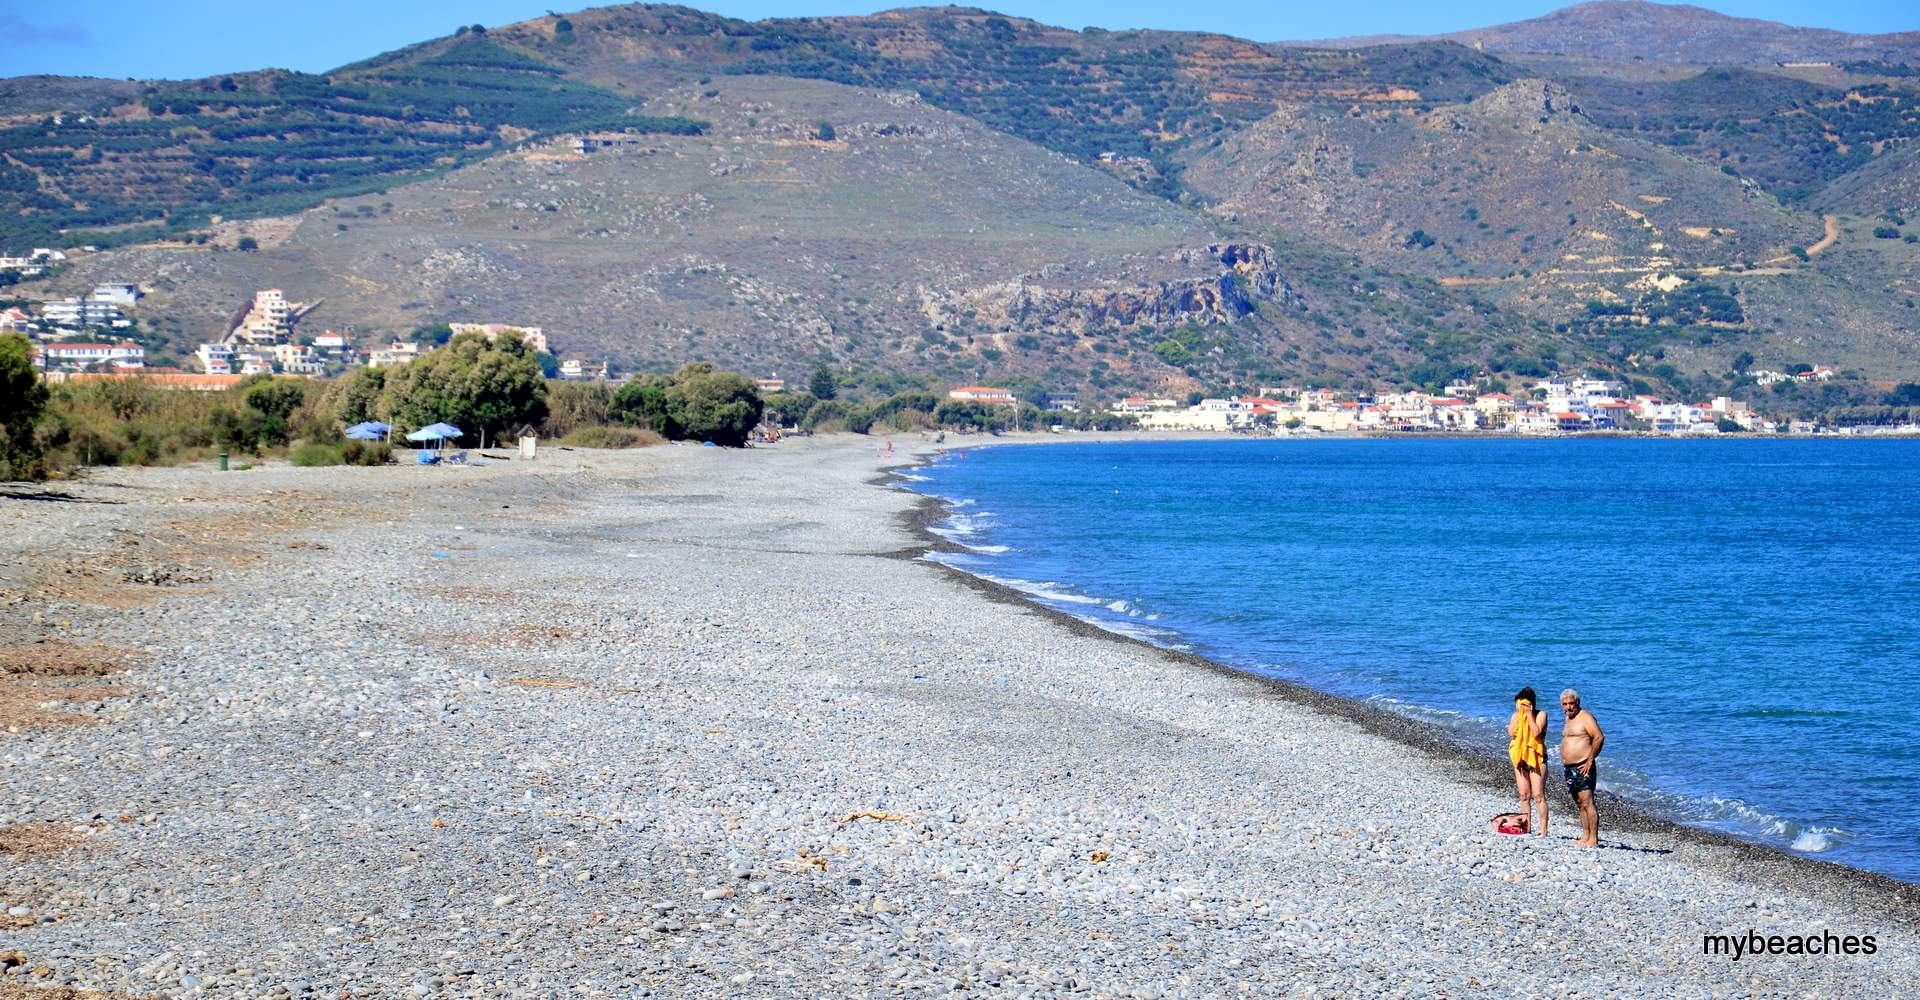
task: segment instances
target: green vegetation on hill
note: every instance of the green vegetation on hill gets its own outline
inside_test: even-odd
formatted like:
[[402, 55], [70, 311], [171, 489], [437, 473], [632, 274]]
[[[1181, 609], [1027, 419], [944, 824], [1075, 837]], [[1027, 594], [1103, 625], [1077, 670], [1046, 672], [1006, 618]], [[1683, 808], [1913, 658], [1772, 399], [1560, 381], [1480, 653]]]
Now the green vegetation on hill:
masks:
[[[327, 305], [314, 321], [378, 336], [457, 316], [538, 320], [559, 333], [566, 353], [666, 373], [698, 357], [754, 372], [806, 373], [821, 364], [951, 382], [1030, 380], [1091, 395], [1303, 382], [1385, 390], [1466, 375], [1601, 369], [1662, 386], [1702, 385], [1744, 349], [1776, 364], [1777, 346], [1863, 377], [1912, 378], [1920, 361], [1904, 332], [1919, 289], [1911, 224], [1875, 217], [1916, 208], [1914, 86], [1888, 66], [1688, 70], [1568, 57], [1503, 60], [1445, 41], [1354, 48], [1277, 47], [1212, 34], [1073, 31], [961, 7], [746, 23], [674, 6], [628, 5], [462, 31], [314, 76], [275, 71], [161, 86], [47, 79], [0, 82], [0, 250], [193, 234], [212, 216], [278, 215], [361, 192], [294, 225], [243, 235], [271, 252], [186, 254], [176, 247], [77, 256], [66, 271], [17, 288], [37, 299], [76, 294], [93, 281], [153, 280], [139, 311], [156, 359], [174, 362], [218, 321], [206, 302], [236, 302], [254, 288], [295, 288]], [[693, 134], [691, 120], [633, 114], [645, 94], [655, 109], [707, 119], [713, 138], [677, 134], [577, 158], [489, 157], [530, 137], [602, 127]], [[865, 418], [849, 399], [810, 399], [801, 419], [851, 425]], [[1237, 271], [1211, 245], [1243, 242], [1272, 252], [1270, 265]], [[1821, 220], [1775, 196], [1840, 216], [1823, 242]]]
[[1718, 67], [1672, 83], [1588, 77], [1569, 79], [1566, 84], [1581, 100], [1583, 110], [1600, 125], [1644, 138], [1750, 178], [1786, 200], [1805, 199], [1833, 180], [1875, 160], [1891, 146], [1920, 137], [1920, 96], [1879, 83], [1843, 89], [1820, 85], [1756, 69]]
[[564, 78], [563, 70], [486, 40], [468, 38], [423, 59], [390, 62], [355, 73], [327, 76], [274, 72], [151, 89], [131, 104], [93, 114], [62, 114], [0, 130], [0, 249], [87, 242], [113, 243], [179, 232], [204, 224], [211, 215], [262, 216], [296, 211], [332, 197], [370, 192], [426, 177], [495, 152], [529, 136], [601, 128], [689, 134], [704, 127], [691, 119], [634, 115], [630, 98]]
[[1280, 101], [1322, 100], [1343, 105], [1370, 99], [1425, 106], [1470, 98], [1513, 78], [1500, 61], [1451, 42], [1333, 51], [1270, 46], [1215, 35], [1149, 31], [1073, 31], [969, 8], [917, 8], [869, 17], [786, 19], [749, 23], [679, 8], [635, 6], [596, 9], [571, 16], [570, 32], [546, 32], [534, 22], [505, 30], [510, 38], [556, 61], [578, 66], [627, 55], [636, 43], [658, 58], [712, 65], [729, 74], [786, 76], [913, 91], [935, 106], [974, 117], [992, 127], [1089, 163], [1104, 154], [1148, 160], [1154, 169], [1128, 178], [1161, 195], [1177, 192], [1176, 149], [1269, 114]]

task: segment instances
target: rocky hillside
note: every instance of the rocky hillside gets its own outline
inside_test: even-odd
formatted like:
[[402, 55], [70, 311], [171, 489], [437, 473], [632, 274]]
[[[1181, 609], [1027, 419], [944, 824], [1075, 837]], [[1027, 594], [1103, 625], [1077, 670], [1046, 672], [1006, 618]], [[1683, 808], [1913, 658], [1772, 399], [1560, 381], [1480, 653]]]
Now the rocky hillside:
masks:
[[[395, 333], [442, 320], [511, 322], [546, 327], [562, 354], [609, 357], [626, 368], [663, 369], [698, 356], [757, 371], [798, 372], [822, 360], [843, 366], [971, 379], [1019, 372], [1070, 384], [1145, 388], [1271, 375], [1391, 377], [1428, 356], [1393, 330], [1399, 317], [1419, 314], [1418, 333], [1444, 335], [1464, 361], [1480, 350], [1464, 337], [1489, 329], [1489, 319], [1434, 286], [1380, 278], [1358, 304], [1338, 257], [1321, 252], [1310, 264], [1038, 147], [929, 106], [912, 95], [810, 81], [733, 77], [661, 95], [712, 122], [704, 136], [622, 136], [620, 145], [583, 154], [566, 142], [540, 144], [382, 195], [337, 201], [263, 233], [259, 252], [186, 245], [133, 248], [87, 257], [43, 288], [49, 295], [132, 274], [156, 288], [141, 314], [166, 316], [161, 330], [176, 353], [219, 333], [227, 312], [255, 287], [282, 287], [301, 301], [324, 300], [309, 324]], [[1537, 357], [1541, 334], [1527, 324], [1495, 317], [1491, 329], [1511, 328], [1509, 349]], [[1319, 336], [1337, 322], [1343, 341]]]
[[1609, 60], [1704, 64], [1761, 64], [1872, 61], [1902, 63], [1920, 60], [1920, 32], [1860, 36], [1837, 31], [1790, 26], [1766, 20], [1732, 17], [1698, 6], [1630, 0], [1599, 0], [1565, 8], [1535, 19], [1450, 34], [1442, 37], [1495, 53], [1534, 53], [1581, 56]]
[[1652, 144], [1612, 134], [1590, 122], [1569, 92], [1549, 82], [1531, 80], [1512, 83], [1472, 102], [1411, 116], [1365, 116], [1311, 108], [1289, 108], [1261, 121], [1196, 157], [1187, 174], [1190, 185], [1211, 200], [1215, 211], [1313, 233], [1387, 266], [1447, 279], [1470, 280], [1552, 272], [1603, 286], [1627, 285], [1658, 269], [1777, 258], [1820, 238], [1819, 220], [1795, 215], [1738, 179]]
[[0, 86], [0, 250], [91, 242], [118, 246], [21, 290], [31, 298], [84, 291], [92, 281], [135, 280], [154, 288], [139, 317], [162, 358], [215, 334], [241, 297], [262, 286], [323, 303], [309, 322], [378, 338], [439, 321], [507, 321], [547, 327], [559, 352], [657, 370], [695, 357], [787, 374], [820, 363], [965, 381], [1016, 375], [1107, 391], [1309, 381], [1385, 386], [1468, 374], [1600, 368], [1669, 388], [1722, 377], [1742, 354], [1768, 365], [1807, 359], [1877, 379], [1920, 376], [1914, 329], [1920, 242], [1908, 243], [1920, 78], [1891, 44], [1855, 51], [1845, 67], [1689, 67], [1648, 60], [1682, 57], [1689, 23], [1741, 50], [1752, 34], [1687, 9], [1601, 3], [1563, 12], [1562, 25], [1662, 17], [1636, 29], [1655, 55], [1610, 62], [1596, 42], [1508, 51], [1479, 38], [1364, 46], [1283, 46], [1194, 33], [1073, 31], [966, 7], [749, 22], [664, 5], [613, 6], [432, 39], [321, 75], [266, 72], [151, 85], [33, 78]]

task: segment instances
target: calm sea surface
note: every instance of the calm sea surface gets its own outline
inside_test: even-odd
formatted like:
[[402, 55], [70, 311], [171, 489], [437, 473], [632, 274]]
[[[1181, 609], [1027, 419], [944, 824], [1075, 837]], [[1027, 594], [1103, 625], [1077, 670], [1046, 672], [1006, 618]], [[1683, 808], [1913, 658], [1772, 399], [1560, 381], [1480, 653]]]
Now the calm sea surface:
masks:
[[1575, 686], [1608, 733], [1602, 785], [1695, 823], [1920, 882], [1920, 503], [1920, 441], [1450, 440], [1446, 439], [1071, 444], [949, 453], [913, 485], [958, 505], [945, 532], [970, 550], [940, 558], [1026, 591], [1047, 604], [1123, 632], [1428, 719], [1501, 752], [1513, 692], [1531, 684], [1550, 709], [1549, 751], [1558, 750], [1558, 691]]

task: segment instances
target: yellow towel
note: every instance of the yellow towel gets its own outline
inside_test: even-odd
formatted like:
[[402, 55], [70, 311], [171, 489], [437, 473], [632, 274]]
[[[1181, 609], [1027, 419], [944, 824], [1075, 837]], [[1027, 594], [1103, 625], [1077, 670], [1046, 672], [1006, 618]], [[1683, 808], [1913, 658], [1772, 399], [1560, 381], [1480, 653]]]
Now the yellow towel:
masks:
[[1532, 732], [1533, 703], [1520, 698], [1516, 703], [1516, 710], [1519, 715], [1509, 746], [1510, 761], [1517, 766], [1523, 764], [1531, 770], [1544, 767], [1544, 742]]

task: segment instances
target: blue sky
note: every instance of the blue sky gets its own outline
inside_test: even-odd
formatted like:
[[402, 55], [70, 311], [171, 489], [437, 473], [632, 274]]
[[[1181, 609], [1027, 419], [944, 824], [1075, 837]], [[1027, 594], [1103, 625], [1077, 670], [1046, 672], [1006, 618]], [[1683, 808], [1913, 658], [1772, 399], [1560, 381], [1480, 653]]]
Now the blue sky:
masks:
[[[0, 76], [40, 73], [141, 78], [187, 78], [269, 67], [322, 71], [471, 23], [497, 25], [576, 8], [562, 0], [463, 0], [457, 3], [369, 0], [263, 2], [259, 0], [64, 0], [0, 0]], [[1069, 27], [1156, 28], [1215, 31], [1262, 40], [1303, 39], [1385, 33], [1430, 34], [1525, 19], [1568, 5], [1547, 0], [1486, 0], [1440, 5], [1428, 0], [1351, 0], [1341, 3], [1300, 3], [1283, 0], [1212, 0], [1206, 4], [1176, 5], [1138, 0], [970, 0], [978, 5]], [[1909, 0], [1708, 0], [1700, 4], [1725, 13], [1856, 32], [1920, 30], [1920, 16]], [[910, 3], [836, 0], [708, 0], [690, 5], [741, 18], [866, 13]]]

